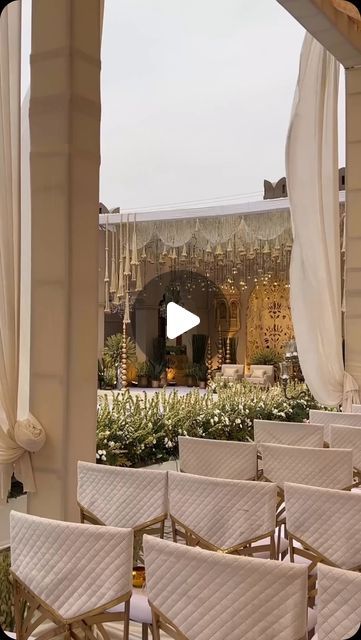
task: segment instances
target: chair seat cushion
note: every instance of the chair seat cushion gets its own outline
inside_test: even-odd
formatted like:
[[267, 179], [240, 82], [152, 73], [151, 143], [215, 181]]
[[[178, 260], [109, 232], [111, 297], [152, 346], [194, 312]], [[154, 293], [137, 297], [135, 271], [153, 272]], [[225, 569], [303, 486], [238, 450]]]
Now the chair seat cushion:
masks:
[[[151, 609], [149, 605], [146, 591], [143, 589], [133, 589], [131, 598], [130, 603], [130, 620], [140, 623], [151, 624], [152, 622], [152, 616]], [[110, 612], [123, 612], [125, 607], [125, 603], [122, 603], [108, 610]]]
[[251, 377], [257, 379], [263, 379], [267, 372], [265, 371], [267, 370], [259, 369], [253, 369], [251, 373]]

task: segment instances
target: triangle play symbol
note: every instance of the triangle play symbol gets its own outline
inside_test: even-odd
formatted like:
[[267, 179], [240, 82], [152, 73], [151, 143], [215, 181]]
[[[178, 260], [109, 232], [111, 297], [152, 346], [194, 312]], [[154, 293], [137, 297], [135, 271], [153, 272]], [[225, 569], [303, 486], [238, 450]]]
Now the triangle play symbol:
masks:
[[196, 315], [190, 312], [181, 306], [173, 302], [167, 303], [167, 336], [169, 339], [173, 339], [185, 333], [200, 323], [200, 318]]

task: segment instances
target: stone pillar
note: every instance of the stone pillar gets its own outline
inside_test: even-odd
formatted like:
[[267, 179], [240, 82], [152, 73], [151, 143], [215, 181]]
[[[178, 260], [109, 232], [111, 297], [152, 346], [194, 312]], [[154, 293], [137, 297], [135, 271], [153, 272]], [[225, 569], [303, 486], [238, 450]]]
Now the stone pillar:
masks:
[[105, 286], [104, 282], [105, 268], [105, 231], [99, 230], [99, 258], [98, 281], [98, 359], [102, 359], [104, 344], [105, 318], [104, 319], [105, 299]]
[[346, 370], [355, 378], [361, 389], [361, 116], [361, 67], [346, 69], [346, 274], [345, 285], [346, 303], [345, 326]]
[[46, 428], [47, 444], [33, 459], [38, 493], [29, 496], [29, 511], [34, 514], [68, 520], [79, 520], [76, 500], [76, 464], [78, 460], [95, 461], [96, 423], [98, 281], [98, 221], [100, 142], [100, 3], [94, 0], [33, 0], [30, 117], [31, 154], [32, 236], [30, 410]]

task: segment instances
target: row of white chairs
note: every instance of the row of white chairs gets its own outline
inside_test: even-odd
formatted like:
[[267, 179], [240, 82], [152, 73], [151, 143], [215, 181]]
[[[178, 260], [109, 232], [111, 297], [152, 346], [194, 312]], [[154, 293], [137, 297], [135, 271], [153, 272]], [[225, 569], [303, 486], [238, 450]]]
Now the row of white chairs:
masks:
[[[361, 574], [318, 564], [317, 618], [307, 607], [307, 566], [275, 561], [224, 555], [176, 544], [145, 535], [144, 547], [147, 582], [145, 600], [154, 640], [160, 640], [160, 631], [177, 640], [232, 640], [261, 638], [265, 640], [306, 640], [309, 630], [315, 627], [318, 640], [333, 640], [351, 637], [361, 623]], [[132, 590], [132, 530], [62, 522], [11, 512], [11, 532], [12, 574], [15, 587], [15, 613], [17, 639], [26, 640], [36, 631], [38, 640], [47, 640], [61, 636], [68, 640], [85, 636], [89, 640], [109, 640], [111, 634], [109, 623], [123, 622], [123, 640], [128, 640]], [[51, 627], [43, 625], [51, 620]]]
[[[277, 483], [227, 480], [172, 472], [107, 467], [79, 461], [78, 498], [83, 520], [110, 526], [131, 528], [135, 531], [154, 532], [154, 525], [163, 523], [169, 515], [172, 523], [173, 537], [176, 542], [179, 536], [189, 544], [229, 553], [256, 555], [271, 558], [277, 557], [274, 544], [277, 524], [277, 509], [280, 503]], [[361, 493], [287, 482], [283, 484], [288, 536], [291, 541], [290, 554], [299, 554], [292, 540], [314, 551], [316, 556], [344, 568], [357, 568], [361, 563], [361, 538], [356, 532], [361, 529]]]
[[[281, 488], [285, 481], [342, 489], [349, 488], [354, 484], [353, 475], [357, 479], [361, 469], [361, 429], [335, 426], [331, 426], [331, 448], [323, 448], [319, 436], [321, 427], [317, 425], [286, 423], [264, 423], [255, 424], [255, 434], [258, 443], [209, 440], [179, 436], [179, 465], [182, 472], [212, 477], [240, 480], [255, 480], [261, 472], [265, 479], [277, 483]], [[305, 435], [308, 439], [308, 445], [290, 445], [294, 440], [292, 431], [301, 432], [300, 426], [305, 431]], [[311, 435], [318, 435], [314, 439], [314, 446], [310, 446]], [[261, 453], [261, 459], [257, 456]]]

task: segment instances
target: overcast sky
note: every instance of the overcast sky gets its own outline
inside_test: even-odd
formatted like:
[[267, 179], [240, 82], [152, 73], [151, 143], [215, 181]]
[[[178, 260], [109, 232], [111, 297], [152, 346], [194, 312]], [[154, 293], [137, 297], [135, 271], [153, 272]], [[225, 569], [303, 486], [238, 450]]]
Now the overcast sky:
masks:
[[[200, 204], [207, 201], [226, 202], [253, 199], [263, 191], [263, 179], [276, 180], [284, 174], [284, 148], [304, 31], [275, 0], [105, 0], [102, 58], [102, 138], [101, 199], [108, 207], [119, 206], [123, 209], [141, 208], [195, 201]], [[30, 38], [24, 28], [24, 60], [29, 53]], [[343, 104], [341, 99], [340, 133], [342, 138], [344, 129]], [[29, 0], [25, 0], [24, 6], [27, 24]], [[344, 162], [343, 145], [340, 145], [340, 165]], [[25, 71], [24, 86], [28, 82]]]

